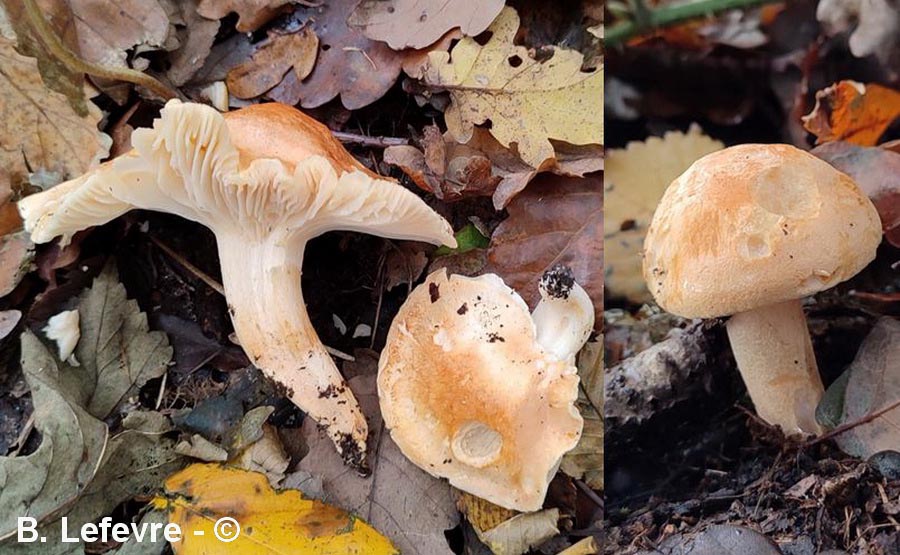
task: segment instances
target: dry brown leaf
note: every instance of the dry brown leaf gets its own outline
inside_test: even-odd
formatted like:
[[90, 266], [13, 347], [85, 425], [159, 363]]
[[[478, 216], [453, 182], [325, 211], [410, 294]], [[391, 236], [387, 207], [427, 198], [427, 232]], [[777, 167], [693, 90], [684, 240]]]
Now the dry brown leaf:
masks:
[[863, 146], [874, 146], [883, 133], [900, 114], [900, 92], [876, 84], [865, 84], [846, 80], [839, 82], [816, 93], [816, 104], [811, 113], [802, 118], [804, 127], [817, 137], [817, 144], [840, 140]]
[[471, 140], [466, 144], [459, 144], [448, 132], [441, 136], [436, 126], [426, 126], [422, 140], [424, 152], [413, 146], [395, 146], [385, 149], [384, 162], [399, 166], [419, 187], [448, 202], [474, 196], [492, 196], [495, 209], [502, 210], [539, 172], [548, 171], [560, 175], [580, 177], [603, 168], [602, 146], [582, 146], [555, 143], [555, 156], [545, 161], [540, 168], [534, 168], [523, 162], [514, 149], [505, 148], [484, 128], [475, 128]]
[[164, 10], [156, 0], [69, 0], [78, 39], [78, 48], [81, 55], [86, 60], [104, 65], [123, 67], [127, 65], [127, 51], [136, 48], [140, 50], [162, 48], [169, 33], [169, 20]]
[[873, 147], [862, 147], [843, 142], [833, 142], [816, 147], [812, 152], [838, 169], [851, 176], [874, 203], [879, 213], [886, 239], [894, 245], [900, 247], [900, 153]]
[[593, 175], [583, 178], [573, 178], [544, 174], [537, 177], [524, 192], [517, 196], [508, 206], [509, 217], [498, 226], [491, 239], [486, 271], [497, 273], [533, 307], [539, 298], [538, 283], [542, 274], [556, 264], [564, 264], [572, 268], [577, 282], [583, 286], [594, 302], [597, 326], [602, 320], [603, 291], [602, 188], [600, 175]]
[[219, 21], [215, 21], [204, 18], [197, 12], [198, 0], [181, 0], [176, 3], [180, 19], [177, 23], [175, 35], [179, 41], [179, 47], [169, 54], [170, 67], [165, 73], [174, 86], [180, 86], [188, 82], [204, 63], [209, 54], [220, 25]]
[[50, 90], [43, 84], [36, 60], [19, 55], [11, 41], [0, 37], [0, 140], [0, 183], [8, 187], [12, 183], [27, 181], [29, 169], [56, 173], [61, 180], [80, 175], [107, 153], [110, 139], [96, 129], [102, 115], [97, 107], [89, 103], [89, 114], [83, 117], [77, 115], [64, 95]]
[[390, 49], [386, 44], [368, 39], [358, 29], [348, 26], [347, 20], [359, 0], [331, 0], [321, 6], [298, 9], [295, 13], [299, 20], [307, 22], [319, 38], [319, 51], [315, 67], [308, 77], [301, 81], [293, 72], [289, 72], [283, 81], [269, 93], [269, 97], [277, 101], [293, 105], [299, 102], [303, 108], [312, 108], [320, 106], [340, 95], [343, 106], [351, 111], [368, 105], [383, 96], [395, 82], [400, 72], [403, 55]]
[[408, 48], [421, 49], [438, 41], [447, 31], [458, 28], [466, 35], [471, 36], [477, 35], [486, 29], [500, 12], [504, 5], [504, 0], [486, 0], [480, 1], [460, 0], [363, 0], [351, 15], [349, 21], [350, 25], [361, 28], [363, 33], [370, 39], [386, 42], [392, 49], [399, 50]]
[[402, 69], [408, 76], [414, 79], [422, 79], [428, 64], [428, 57], [430, 52], [434, 52], [441, 51], [446, 52], [450, 47], [452, 42], [464, 36], [457, 28], [448, 32], [435, 43], [426, 48], [420, 49], [404, 50], [403, 53]]
[[34, 245], [25, 231], [0, 237], [0, 298], [11, 293], [28, 272], [32, 271], [32, 262], [34, 258]]
[[315, 64], [319, 41], [314, 32], [307, 26], [295, 33], [287, 34], [272, 34], [256, 51], [249, 60], [232, 69], [227, 76], [226, 82], [230, 94], [243, 99], [255, 98], [276, 86], [292, 68], [301, 81], [311, 72]]
[[687, 132], [668, 132], [662, 137], [651, 137], [642, 142], [630, 142], [625, 149], [610, 150], [605, 161], [604, 187], [605, 197], [604, 239], [605, 243], [604, 260], [607, 290], [612, 295], [624, 297], [635, 303], [643, 303], [651, 300], [643, 278], [641, 252], [646, 231], [658, 203], [668, 185], [699, 158], [724, 147], [722, 143], [704, 135], [698, 125], [692, 125]]
[[240, 33], [254, 31], [278, 15], [285, 5], [290, 4], [294, 0], [201, 0], [197, 11], [204, 17], [216, 20], [220, 19], [232, 12], [237, 13], [239, 18], [236, 27]]
[[448, 90], [452, 101], [445, 114], [448, 130], [458, 142], [467, 143], [471, 139], [475, 125], [491, 121], [490, 133], [505, 147], [515, 143], [522, 159], [533, 167], [538, 167], [554, 155], [551, 139], [582, 145], [603, 143], [602, 104], [603, 70], [582, 71], [583, 55], [574, 50], [552, 47], [548, 49], [549, 58], [537, 61], [525, 47], [514, 45], [513, 40], [519, 27], [519, 17], [514, 9], [506, 7], [490, 26], [491, 38], [483, 46], [470, 37], [463, 38], [450, 53], [436, 52], [429, 54], [430, 63], [424, 78], [431, 87]]

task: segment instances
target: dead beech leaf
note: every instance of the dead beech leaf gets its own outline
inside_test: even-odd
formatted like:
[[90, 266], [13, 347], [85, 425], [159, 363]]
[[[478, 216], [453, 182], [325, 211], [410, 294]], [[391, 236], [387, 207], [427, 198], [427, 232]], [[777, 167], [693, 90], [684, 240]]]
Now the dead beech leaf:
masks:
[[491, 37], [484, 46], [469, 37], [463, 38], [450, 53], [436, 52], [429, 54], [430, 65], [426, 71], [425, 80], [431, 87], [448, 90], [452, 101], [445, 114], [448, 130], [459, 143], [467, 143], [471, 139], [475, 125], [491, 120], [490, 133], [507, 148], [515, 142], [523, 161], [535, 168], [554, 156], [550, 138], [574, 144], [601, 144], [603, 140], [602, 107], [603, 70], [582, 71], [583, 55], [573, 50], [551, 47], [549, 59], [540, 62], [531, 57], [527, 48], [515, 45], [513, 40], [519, 27], [519, 17], [514, 9], [506, 7], [490, 26]]
[[466, 35], [474, 36], [485, 30], [500, 12], [504, 5], [504, 0], [488, 0], [477, 2], [465, 0], [363, 0], [349, 18], [350, 25], [361, 28], [363, 33], [370, 39], [386, 42], [392, 49], [399, 50], [408, 48], [421, 49], [438, 41], [447, 31], [458, 28]]
[[883, 148], [857, 146], [849, 143], [836, 141], [816, 147], [811, 152], [853, 178], [874, 203], [880, 215], [886, 239], [894, 245], [900, 247], [900, 154]]
[[[900, 321], [887, 317], [882, 317], [863, 342], [849, 370], [849, 377], [844, 396], [842, 424], [855, 422], [880, 409], [884, 408], [900, 399], [900, 374], [897, 370], [897, 362], [900, 358]], [[852, 428], [836, 437], [836, 442], [843, 451], [857, 457], [866, 458], [878, 452], [897, 448], [900, 443], [900, 407], [896, 407], [871, 421]]]
[[[168, 511], [169, 521], [179, 525], [183, 533], [182, 541], [170, 544], [177, 555], [198, 555], [223, 552], [256, 554], [315, 553], [319, 555], [344, 555], [352, 553], [364, 553], [374, 555], [397, 555], [398, 551], [372, 527], [353, 515], [319, 501], [306, 499], [298, 490], [274, 491], [264, 474], [214, 464], [193, 464], [165, 479], [165, 494], [154, 499], [154, 507]], [[240, 531], [225, 549], [215, 532], [228, 533], [216, 523], [222, 517], [231, 517], [237, 521]]]
[[347, 20], [359, 0], [331, 0], [319, 6], [298, 8], [295, 12], [295, 17], [308, 24], [319, 38], [319, 50], [316, 65], [307, 78], [301, 81], [295, 73], [289, 72], [281, 83], [267, 95], [274, 100], [292, 105], [299, 103], [305, 108], [314, 108], [322, 105], [339, 95], [344, 107], [350, 110], [361, 108], [381, 98], [396, 81], [400, 72], [403, 54], [393, 51], [384, 43], [370, 40], [358, 29], [348, 26]]
[[692, 125], [686, 133], [675, 131], [666, 132], [663, 137], [651, 137], [642, 142], [631, 142], [623, 149], [614, 149], [607, 152], [604, 179], [604, 248], [605, 287], [610, 294], [639, 304], [651, 301], [642, 273], [641, 252], [646, 231], [658, 203], [669, 184], [699, 158], [724, 147], [723, 143], [705, 136], [697, 125]]
[[294, 0], [201, 0], [197, 10], [204, 18], [218, 20], [233, 12], [237, 13], [239, 18], [235, 29], [243, 33], [254, 31], [278, 15], [284, 5], [290, 4]]
[[572, 268], [577, 282], [586, 290], [594, 302], [597, 323], [602, 322], [603, 289], [602, 190], [601, 179], [597, 174], [582, 178], [572, 178], [544, 174], [537, 177], [524, 192], [517, 196], [508, 206], [509, 217], [498, 226], [491, 239], [486, 270], [500, 275], [507, 285], [515, 289], [530, 306], [534, 307], [539, 298], [538, 285], [541, 275], [555, 264], [564, 264]]
[[109, 138], [96, 129], [102, 114], [94, 104], [88, 103], [88, 114], [82, 117], [77, 115], [64, 95], [50, 90], [43, 84], [36, 60], [19, 55], [15, 50], [13, 42], [0, 37], [0, 145], [0, 183], [6, 184], [27, 182], [30, 169], [56, 173], [64, 180], [81, 174], [106, 154], [110, 143]]
[[287, 34], [270, 34], [269, 39], [256, 50], [249, 60], [235, 67], [228, 73], [226, 81], [229, 93], [239, 98], [246, 99], [254, 98], [261, 95], [281, 82], [287, 72], [292, 69], [302, 81], [311, 72], [315, 64], [318, 46], [318, 39], [313, 31], [307, 26], [295, 33]]
[[839, 82], [816, 93], [816, 105], [810, 113], [802, 118], [805, 129], [817, 136], [817, 144], [840, 140], [863, 146], [874, 146], [883, 133], [900, 114], [900, 92], [889, 88], [874, 84], [864, 84], [853, 81], [846, 80]]

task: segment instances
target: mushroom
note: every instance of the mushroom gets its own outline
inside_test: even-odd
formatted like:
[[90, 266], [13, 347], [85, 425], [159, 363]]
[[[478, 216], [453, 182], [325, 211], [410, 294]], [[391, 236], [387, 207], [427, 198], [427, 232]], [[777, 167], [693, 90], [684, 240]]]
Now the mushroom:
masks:
[[583, 421], [575, 406], [579, 381], [573, 362], [575, 352], [581, 348], [593, 323], [593, 310], [568, 301], [587, 297], [568, 271], [554, 270], [559, 275], [546, 277], [541, 290], [558, 294], [543, 299], [534, 313], [543, 315], [539, 321], [533, 320], [524, 301], [497, 276], [489, 273], [475, 278], [447, 274], [444, 268], [433, 273], [413, 291], [393, 322], [379, 362], [378, 387], [381, 410], [392, 437], [407, 458], [434, 476], [446, 478], [456, 487], [511, 510], [532, 511], [540, 509], [550, 481], [559, 466], [563, 454], [578, 443]]
[[876, 209], [851, 178], [810, 154], [788, 145], [747, 145], [733, 147], [702, 157], [668, 187], [655, 213], [644, 244], [644, 277], [657, 303], [669, 312], [688, 318], [710, 318], [732, 315], [726, 328], [737, 364], [759, 416], [788, 434], [821, 432], [814, 415], [823, 390], [800, 300], [851, 278], [874, 259], [881, 237], [881, 225]]
[[132, 209], [140, 208], [172, 213], [203, 224], [216, 234], [224, 288], [238, 340], [253, 362], [269, 377], [283, 386], [288, 397], [326, 429], [347, 463], [363, 469], [367, 426], [358, 404], [314, 331], [305, 308], [300, 283], [304, 244], [318, 234], [337, 229], [360, 231], [389, 237], [456, 245], [450, 226], [413, 193], [366, 170], [334, 139], [326, 127], [290, 107], [279, 104], [256, 105], [222, 115], [209, 106], [171, 100], [150, 129], [137, 129], [132, 136], [133, 150], [76, 179], [18, 202], [25, 226], [34, 241], [41, 244], [61, 235], [66, 242], [78, 230], [105, 223]]

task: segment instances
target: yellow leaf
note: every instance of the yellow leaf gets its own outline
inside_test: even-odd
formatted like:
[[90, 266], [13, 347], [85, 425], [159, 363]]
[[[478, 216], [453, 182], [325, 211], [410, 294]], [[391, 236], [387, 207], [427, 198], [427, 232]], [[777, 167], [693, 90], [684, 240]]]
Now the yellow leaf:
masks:
[[668, 132], [662, 138], [652, 137], [643, 142], [630, 142], [625, 149], [609, 150], [605, 164], [604, 187], [604, 260], [607, 292], [641, 304], [650, 300], [641, 271], [641, 252], [646, 231], [656, 207], [668, 185], [698, 159], [705, 155], [723, 148], [723, 144], [704, 135], [698, 126], [694, 125], [686, 132]]
[[[170, 476], [165, 483], [165, 495], [154, 499], [155, 507], [168, 510], [170, 523], [179, 524], [183, 540], [171, 544], [176, 555], [304, 555], [398, 555], [397, 551], [389, 541], [365, 522], [339, 509], [316, 500], [304, 499], [301, 493], [295, 490], [276, 491], [271, 488], [265, 475], [216, 464], [194, 464]], [[225, 543], [216, 537], [216, 523], [223, 517], [232, 517], [241, 528], [235, 540]], [[217, 528], [224, 538], [236, 530], [232, 527]]]
[[535, 168], [555, 155], [549, 138], [579, 145], [603, 143], [602, 91], [603, 70], [582, 71], [583, 57], [578, 51], [552, 47], [550, 58], [540, 62], [529, 56], [528, 48], [512, 44], [519, 26], [519, 18], [514, 8], [506, 7], [488, 28], [493, 35], [483, 47], [471, 37], [463, 38], [450, 52], [431, 52], [425, 78], [428, 84], [449, 90], [452, 102], [445, 115], [448, 130], [459, 143], [466, 143], [471, 139], [474, 126], [491, 119], [491, 134], [506, 147], [516, 143], [522, 159]]

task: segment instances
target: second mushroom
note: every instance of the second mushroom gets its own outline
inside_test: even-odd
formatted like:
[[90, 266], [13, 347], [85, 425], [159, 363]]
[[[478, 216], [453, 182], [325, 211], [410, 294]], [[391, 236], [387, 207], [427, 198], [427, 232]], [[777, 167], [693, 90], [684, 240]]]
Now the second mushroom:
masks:
[[170, 101], [150, 129], [137, 129], [132, 136], [133, 150], [82, 176], [20, 201], [19, 208], [34, 243], [45, 243], [60, 235], [66, 240], [77, 231], [107, 222], [135, 208], [168, 212], [202, 223], [216, 234], [224, 288], [237, 337], [250, 358], [268, 376], [283, 386], [291, 400], [326, 429], [347, 463], [362, 468], [365, 463], [367, 425], [357, 403], [316, 334], [307, 315], [300, 284], [305, 242], [327, 231], [340, 229], [455, 246], [455, 239], [448, 223], [411, 192], [366, 170], [333, 137], [327, 128], [289, 106], [277, 104], [256, 105], [222, 115], [208, 106]]

